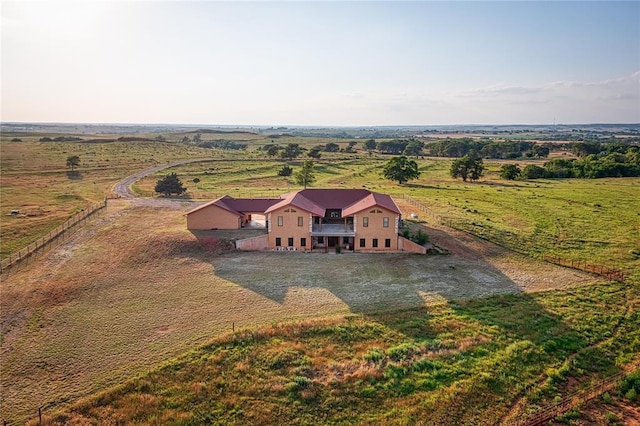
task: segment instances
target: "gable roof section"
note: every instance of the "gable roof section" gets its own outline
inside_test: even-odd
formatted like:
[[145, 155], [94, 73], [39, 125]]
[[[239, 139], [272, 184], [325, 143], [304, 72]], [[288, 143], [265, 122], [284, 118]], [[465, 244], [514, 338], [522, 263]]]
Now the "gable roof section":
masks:
[[278, 203], [273, 205], [264, 212], [267, 213], [288, 205], [291, 205], [309, 212], [315, 215], [320, 216], [324, 216], [325, 212], [325, 208], [317, 204], [303, 195], [303, 191], [297, 191], [289, 194], [285, 194], [282, 198]]
[[247, 213], [263, 213], [275, 204], [279, 203], [282, 199], [233, 199], [233, 202], [227, 202], [228, 205], [232, 206], [232, 208], [240, 212]]
[[239, 216], [241, 216], [244, 212], [261, 213], [267, 210], [271, 206], [281, 201], [280, 199], [235, 199], [230, 196], [226, 195], [224, 196], [204, 204], [186, 213], [188, 215], [195, 212], [213, 205], [228, 211]]
[[389, 195], [371, 192], [367, 196], [347, 207], [343, 209], [342, 216], [349, 216], [371, 207], [376, 206], [384, 208], [397, 214], [402, 214], [393, 200]]
[[371, 194], [371, 191], [364, 189], [307, 189], [299, 191], [299, 193], [316, 204], [323, 207], [325, 209], [339, 209], [341, 210], [348, 206], [353, 204]]
[[286, 194], [277, 199], [236, 199], [227, 195], [202, 205], [190, 211], [186, 215], [190, 214], [213, 205], [240, 216], [246, 213], [262, 213], [266, 214], [288, 205], [304, 210], [318, 216], [324, 216], [327, 209], [342, 210], [342, 216], [349, 216], [374, 206], [379, 206], [397, 214], [402, 214], [390, 195], [377, 193], [364, 189], [306, 189]]

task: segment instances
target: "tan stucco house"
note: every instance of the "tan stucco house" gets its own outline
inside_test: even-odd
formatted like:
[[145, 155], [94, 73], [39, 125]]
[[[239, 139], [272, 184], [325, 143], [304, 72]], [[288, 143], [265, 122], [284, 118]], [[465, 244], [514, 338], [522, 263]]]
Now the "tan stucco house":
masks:
[[279, 250], [300, 250], [329, 249], [338, 246], [345, 250], [391, 252], [407, 250], [412, 243], [398, 235], [401, 217], [401, 213], [397, 205], [389, 195], [374, 192], [364, 189], [306, 189], [282, 195], [279, 199], [236, 199], [229, 196], [224, 196], [194, 209], [186, 213], [188, 230], [237, 229], [257, 223], [262, 224], [267, 231], [264, 248]]

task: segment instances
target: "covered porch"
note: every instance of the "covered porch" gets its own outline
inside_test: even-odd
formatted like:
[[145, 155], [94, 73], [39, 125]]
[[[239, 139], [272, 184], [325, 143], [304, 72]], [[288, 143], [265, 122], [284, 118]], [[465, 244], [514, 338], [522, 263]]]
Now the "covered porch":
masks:
[[318, 249], [326, 251], [340, 247], [341, 250], [353, 250], [354, 244], [355, 233], [353, 229], [353, 224], [348, 224], [324, 223], [322, 224], [314, 224], [312, 229], [311, 236], [312, 249]]

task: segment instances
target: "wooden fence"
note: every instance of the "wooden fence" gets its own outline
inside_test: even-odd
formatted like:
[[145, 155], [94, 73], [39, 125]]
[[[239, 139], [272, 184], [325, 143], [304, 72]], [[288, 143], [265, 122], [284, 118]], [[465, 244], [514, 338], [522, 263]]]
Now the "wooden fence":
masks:
[[[546, 262], [587, 272], [621, 282], [624, 281], [624, 272], [620, 270], [601, 265], [587, 263], [586, 261], [578, 261], [567, 259], [554, 255], [542, 254], [542, 260]], [[452, 221], [445, 219], [420, 202], [405, 194], [402, 195], [404, 200], [424, 213], [436, 223], [445, 226], [473, 235], [479, 238], [487, 240], [508, 249], [522, 254], [529, 255], [525, 250], [521, 250], [515, 249], [512, 245], [503, 243], [505, 241], [497, 241], [485, 235], [480, 235], [471, 231], [467, 227], [464, 228]], [[517, 245], [520, 247], [529, 247], [535, 244], [516, 235], [511, 235], [510, 240], [518, 241]]]
[[620, 282], [624, 281], [624, 272], [620, 270], [614, 269], [601, 265], [590, 264], [584, 261], [576, 261], [562, 258], [558, 256], [544, 254], [542, 259], [547, 262], [584, 271], [605, 277], [612, 280], [620, 281]]
[[611, 376], [605, 378], [591, 386], [577, 391], [567, 395], [558, 402], [547, 406], [538, 411], [534, 415], [510, 422], [511, 425], [518, 426], [537, 426], [545, 424], [579, 405], [583, 404], [613, 389], [628, 375], [638, 370], [640, 366], [640, 362], [635, 362], [623, 370]]
[[55, 239], [69, 231], [93, 215], [93, 214], [107, 206], [107, 198], [103, 202], [84, 209], [73, 215], [62, 224], [57, 227], [44, 236], [20, 250], [12, 254], [0, 262], [0, 271], [4, 271], [15, 264], [29, 257], [38, 251], [50, 245]]

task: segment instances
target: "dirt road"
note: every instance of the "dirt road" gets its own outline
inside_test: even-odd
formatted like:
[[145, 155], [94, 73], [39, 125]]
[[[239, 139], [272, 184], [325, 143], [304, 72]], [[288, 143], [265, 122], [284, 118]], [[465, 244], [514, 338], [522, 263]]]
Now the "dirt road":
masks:
[[197, 159], [189, 159], [176, 161], [161, 165], [156, 166], [139, 172], [127, 177], [120, 182], [114, 185], [113, 190], [118, 197], [121, 198], [131, 199], [137, 197], [131, 190], [130, 186], [141, 178], [157, 172], [164, 169], [173, 167], [184, 164], [209, 161], [212, 159], [199, 158]]

